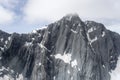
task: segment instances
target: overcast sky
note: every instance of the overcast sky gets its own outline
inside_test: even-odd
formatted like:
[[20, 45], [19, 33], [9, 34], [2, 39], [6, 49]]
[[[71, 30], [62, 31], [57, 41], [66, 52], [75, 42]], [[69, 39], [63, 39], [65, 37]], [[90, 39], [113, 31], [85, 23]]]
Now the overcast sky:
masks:
[[55, 21], [60, 19], [67, 14], [72, 13], [77, 13], [83, 21], [88, 20], [92, 20], [103, 23], [106, 27], [112, 30], [120, 33], [120, 0], [0, 0], [0, 29], [11, 33], [12, 32], [17, 32], [21, 33], [26, 32], [30, 32], [34, 29], [41, 27]]

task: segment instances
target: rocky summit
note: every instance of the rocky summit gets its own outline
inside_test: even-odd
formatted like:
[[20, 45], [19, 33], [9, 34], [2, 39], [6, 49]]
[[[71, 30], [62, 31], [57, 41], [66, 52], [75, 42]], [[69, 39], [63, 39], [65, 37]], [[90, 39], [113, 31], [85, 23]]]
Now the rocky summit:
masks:
[[16, 33], [10, 34], [3, 31], [0, 31], [0, 80], [112, 80], [112, 72], [116, 69], [119, 58], [120, 50], [120, 35], [116, 33], [106, 29], [103, 24], [92, 21], [87, 21], [83, 22], [79, 17], [78, 15], [74, 14], [70, 14], [55, 22], [48, 25], [44, 28], [36, 30], [33, 30], [33, 32], [24, 34], [20, 34]]

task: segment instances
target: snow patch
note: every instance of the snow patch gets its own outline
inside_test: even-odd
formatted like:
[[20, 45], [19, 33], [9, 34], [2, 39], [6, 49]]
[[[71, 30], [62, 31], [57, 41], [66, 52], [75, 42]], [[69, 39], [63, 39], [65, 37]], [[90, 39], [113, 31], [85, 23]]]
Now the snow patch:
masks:
[[71, 54], [66, 54], [60, 55], [62, 54], [56, 54], [55, 57], [56, 59], [60, 59], [66, 63], [70, 64], [71, 58]]
[[11, 39], [11, 37], [8, 37], [9, 42]]
[[79, 26], [81, 26], [80, 22], [78, 25]]
[[105, 36], [105, 32], [103, 31], [102, 33], [102, 37], [104, 37]]
[[[5, 75], [2, 77], [0, 77], [0, 80], [14, 80], [14, 78], [13, 78], [9, 75]], [[22, 80], [23, 80], [23, 79], [22, 78]]]
[[78, 68], [78, 71], [80, 71], [80, 68]]
[[103, 66], [104, 69], [105, 67], [105, 65], [101, 65]]
[[73, 24], [74, 27], [76, 24]]
[[38, 43], [38, 44], [40, 47], [45, 49], [46, 50], [50, 52], [50, 50], [45, 47], [42, 43]]
[[88, 42], [89, 40], [90, 44], [96, 41], [97, 41], [97, 36], [93, 39], [92, 40], [87, 32]]
[[[14, 79], [11, 75], [7, 74], [7, 75], [2, 76], [4, 77], [0, 77], [0, 80], [14, 80]], [[15, 73], [14, 72], [12, 69], [11, 71], [9, 67], [7, 68], [6, 69], [3, 65], [2, 68], [0, 70], [0, 74], [4, 74], [2, 72], [3, 70], [10, 71], [11, 73]], [[23, 75], [21, 74], [19, 74], [18, 78], [16, 75], [16, 80], [23, 80]]]
[[71, 80], [73, 80], [73, 76], [72, 75]]
[[94, 31], [95, 30], [97, 29], [95, 27], [91, 27], [88, 31], [88, 33], [90, 33]]
[[35, 39], [36, 38], [32, 38], [33, 42]]
[[22, 74], [18, 74], [20, 75], [15, 79], [18, 80], [24, 80], [23, 75]]
[[0, 76], [1, 75], [4, 73], [0, 72]]
[[6, 44], [5, 46], [4, 44], [4, 48], [7, 48]]
[[38, 63], [39, 66], [41, 66], [41, 63]]
[[38, 34], [38, 37], [41, 37], [41, 34]]
[[2, 38], [0, 40], [2, 43], [4, 39]]
[[12, 71], [15, 72], [13, 70], [9, 70], [11, 69], [9, 67], [5, 68], [3, 65], [1, 69], [0, 67], [0, 71], [6, 70], [7, 71]]
[[1, 50], [4, 51], [4, 48], [2, 47], [0, 47]]
[[12, 71], [11, 69], [11, 73], [14, 73], [13, 69]]
[[76, 34], [78, 32], [72, 29], [71, 30], [72, 32]]
[[42, 30], [47, 28], [49, 26], [46, 25], [44, 26], [43, 26], [35, 30]]
[[6, 39], [5, 44], [8, 44], [8, 41]]
[[110, 56], [110, 58], [113, 58], [113, 56]]
[[29, 46], [32, 45], [32, 42], [25, 42], [25, 46]]
[[33, 30], [32, 33], [37, 33], [37, 30]]
[[113, 70], [110, 72], [111, 80], [120, 80], [120, 56], [119, 56], [115, 70]]
[[3, 65], [2, 68], [1, 67], [0, 71], [2, 71], [6, 69]]
[[56, 80], [56, 77], [54, 75], [53, 80]]
[[93, 39], [91, 39], [89, 33], [94, 32], [92, 31], [96, 30], [95, 26], [94, 28], [92, 27], [87, 31], [86, 35], [87, 33], [88, 42], [89, 40], [90, 44], [96, 41], [97, 40], [97, 36]]
[[71, 63], [72, 68], [73, 67], [76, 67], [77, 65], [77, 60], [73, 60]]
[[67, 73], [70, 74], [70, 72], [71, 71], [67, 70]]
[[90, 41], [92, 43], [96, 41], [97, 41], [97, 37], [96, 37]]
[[114, 63], [115, 63], [115, 60], [109, 62]]
[[64, 26], [68, 28], [68, 25], [66, 25]]

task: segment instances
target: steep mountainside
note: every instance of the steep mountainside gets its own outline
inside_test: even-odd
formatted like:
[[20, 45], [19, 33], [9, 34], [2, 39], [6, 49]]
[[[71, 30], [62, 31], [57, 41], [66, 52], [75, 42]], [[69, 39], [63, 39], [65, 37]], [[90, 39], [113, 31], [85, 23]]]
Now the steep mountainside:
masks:
[[116, 67], [116, 66], [120, 52], [120, 35], [114, 32], [112, 32], [106, 29], [103, 24], [91, 21], [84, 21], [86, 22], [81, 21], [81, 20], [78, 15], [67, 15], [60, 20], [47, 26], [47, 28], [36, 30], [35, 29], [32, 33], [24, 34], [16, 34], [18, 33], [9, 34], [2, 31], [0, 31], [0, 80], [111, 80], [111, 76], [110, 74]]

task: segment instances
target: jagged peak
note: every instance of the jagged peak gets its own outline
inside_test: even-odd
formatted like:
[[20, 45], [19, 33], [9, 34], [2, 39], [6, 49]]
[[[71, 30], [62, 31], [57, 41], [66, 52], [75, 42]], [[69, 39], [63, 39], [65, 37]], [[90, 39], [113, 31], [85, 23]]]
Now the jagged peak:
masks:
[[86, 20], [88, 21], [83, 22], [87, 25], [98, 25], [105, 26], [103, 24], [98, 22], [92, 21]]
[[71, 13], [69, 14], [68, 14], [64, 17], [78, 17], [80, 16], [76, 13]]
[[81, 22], [81, 20], [78, 14], [76, 13], [73, 13], [65, 15], [65, 16], [61, 19], [70, 21], [73, 20], [80, 20]]
[[0, 34], [10, 34], [4, 31], [0, 30]]
[[93, 27], [104, 29], [106, 29], [104, 25], [103, 24], [98, 22], [92, 21], [87, 20], [87, 21], [84, 22], [88, 29], [92, 27], [95, 28]]

